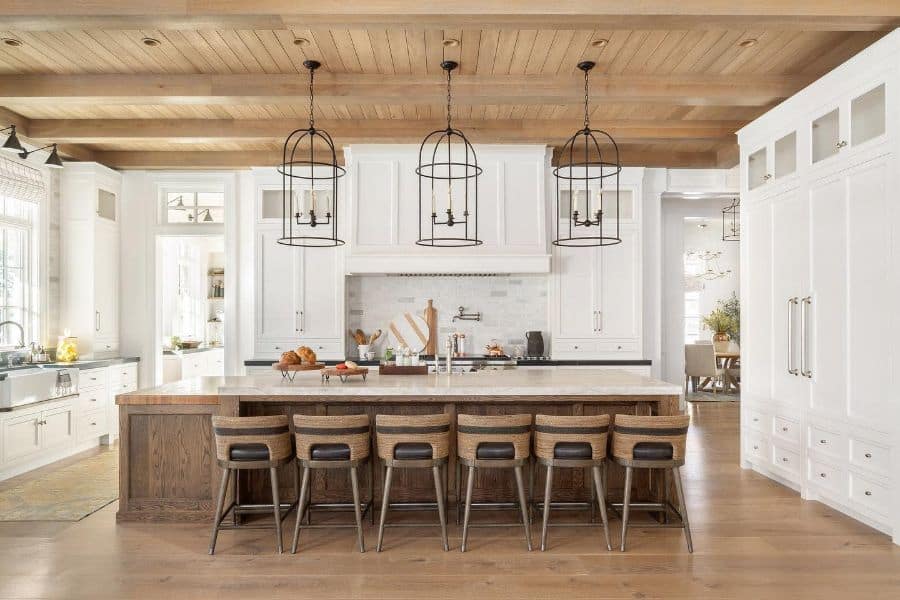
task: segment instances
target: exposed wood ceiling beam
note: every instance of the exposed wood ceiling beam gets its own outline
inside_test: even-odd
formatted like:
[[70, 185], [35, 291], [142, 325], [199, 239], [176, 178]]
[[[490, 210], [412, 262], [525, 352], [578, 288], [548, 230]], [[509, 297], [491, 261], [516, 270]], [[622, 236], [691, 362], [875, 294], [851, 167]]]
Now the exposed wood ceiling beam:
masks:
[[[108, 166], [123, 169], [228, 169], [278, 165], [281, 159], [280, 151], [261, 152], [254, 151], [97, 151], [96, 160]], [[716, 166], [716, 152], [672, 152], [664, 149], [648, 151], [644, 150], [633, 151], [624, 146], [623, 151], [623, 166], [637, 166], [683, 168], [711, 168]]]
[[[301, 102], [308, 98], [308, 81], [304, 74], [197, 75], [108, 74], [94, 75], [0, 75], [0, 104], [174, 104], [269, 104]], [[731, 106], [765, 106], [789, 96], [811, 82], [812, 76], [700, 75], [609, 75], [599, 73], [591, 77], [592, 100], [598, 101]], [[419, 104], [442, 103], [446, 101], [446, 85], [441, 76], [376, 75], [321, 73], [316, 76], [316, 99], [324, 104]], [[454, 78], [453, 97], [456, 105], [513, 104], [581, 104], [584, 98], [583, 80], [576, 76], [501, 76], [461, 75]]]
[[[36, 138], [77, 143], [104, 143], [115, 140], [188, 140], [199, 143], [246, 140], [283, 140], [291, 130], [307, 125], [303, 119], [241, 120], [192, 119], [134, 120], [130, 119], [36, 120], [30, 122], [30, 134]], [[745, 123], [741, 121], [641, 120], [600, 120], [594, 125], [611, 134], [617, 141], [633, 141], [716, 140], [730, 136]], [[488, 143], [562, 143], [578, 129], [580, 124], [578, 120], [482, 120], [461, 119], [453, 121], [455, 126], [461, 128], [472, 141]], [[370, 142], [393, 143], [419, 142], [427, 132], [447, 127], [443, 120], [332, 120], [318, 119], [315, 126], [327, 130], [337, 143], [365, 143]]]
[[143, 0], [96, 0], [62, 6], [54, 0], [4, 1], [0, 24], [3, 28], [36, 30], [109, 28], [124, 29], [279, 29], [316, 26], [377, 26], [444, 28], [460, 27], [568, 29], [742, 29], [753, 28], [807, 30], [885, 30], [896, 26], [900, 13], [900, 6], [895, 0], [833, 0], [801, 1], [743, 0], [739, 2], [723, 2], [719, 0], [655, 0], [628, 3], [617, 0], [559, 0], [552, 2], [537, 0], [456, 0], [450, 11], [445, 0], [399, 0], [375, 3], [364, 0], [320, 0], [316, 2], [288, 2], [284, 0], [257, 0], [243, 3], [230, 0], [160, 0], [149, 5]]

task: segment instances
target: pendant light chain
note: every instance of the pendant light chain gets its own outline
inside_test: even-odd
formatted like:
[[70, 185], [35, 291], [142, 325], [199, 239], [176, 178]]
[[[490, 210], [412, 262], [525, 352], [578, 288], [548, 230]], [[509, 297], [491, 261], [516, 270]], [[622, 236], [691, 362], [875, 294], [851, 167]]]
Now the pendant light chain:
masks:
[[447, 129], [450, 130], [451, 128], [451, 106], [452, 102], [451, 87], [451, 70], [447, 69]]
[[314, 76], [315, 70], [310, 68], [309, 73], [309, 128], [314, 130]]
[[589, 117], [589, 71], [585, 69], [584, 74], [584, 130], [590, 130]]

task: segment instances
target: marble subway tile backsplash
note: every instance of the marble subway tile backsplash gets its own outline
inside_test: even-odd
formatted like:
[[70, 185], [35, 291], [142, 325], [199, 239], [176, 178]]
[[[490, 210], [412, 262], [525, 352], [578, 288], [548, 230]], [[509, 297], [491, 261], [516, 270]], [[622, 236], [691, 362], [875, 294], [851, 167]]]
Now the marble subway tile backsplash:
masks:
[[[432, 299], [438, 312], [439, 348], [449, 332], [466, 333], [466, 351], [470, 354], [481, 354], [490, 340], [498, 340], [511, 355], [517, 344], [525, 352], [525, 331], [539, 330], [544, 332], [545, 347], [549, 348], [548, 297], [548, 280], [546, 275], [452, 276], [412, 276], [360, 275], [347, 278], [347, 325], [351, 329], [361, 328], [368, 334], [377, 329], [387, 330], [387, 325], [394, 316], [404, 312], [422, 315], [428, 299]], [[464, 306], [467, 313], [482, 312], [482, 321], [450, 321], [460, 306]], [[356, 344], [347, 336], [347, 356], [357, 356]], [[385, 346], [384, 336], [376, 344], [375, 350], [380, 356]]]

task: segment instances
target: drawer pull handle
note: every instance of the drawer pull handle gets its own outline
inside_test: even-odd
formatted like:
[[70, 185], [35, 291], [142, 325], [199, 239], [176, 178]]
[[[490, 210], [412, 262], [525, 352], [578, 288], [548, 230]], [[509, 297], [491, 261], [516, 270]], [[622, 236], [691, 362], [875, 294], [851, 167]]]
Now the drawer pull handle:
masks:
[[97, 400], [97, 399], [92, 397], [91, 399], [90, 397], [90, 401], [92, 402], [96, 402]]
[[96, 422], [91, 422], [91, 426], [96, 426]]
[[789, 460], [787, 457], [782, 457], [782, 461], [786, 463], [790, 461]]
[[836, 144], [836, 146], [838, 149], [846, 147], [848, 144], [848, 142], [843, 140]]
[[865, 458], [870, 459], [872, 458], [872, 454], [870, 453], [865, 453]]
[[754, 422], [758, 422], [759, 420], [759, 419], [754, 417], [753, 420]]
[[758, 445], [754, 445], [753, 448], [754, 450], [758, 450], [759, 449]]
[[824, 473], [820, 473], [820, 477], [823, 478], [827, 478], [826, 473], [822, 472]]
[[867, 490], [864, 492], [866, 496], [872, 496], [872, 492], [868, 490]]
[[826, 439], [822, 439], [818, 442], [822, 445], [827, 445], [827, 443], [828, 443]]
[[789, 429], [789, 427], [785, 426], [783, 426], [782, 429], [783, 432], [787, 432]]

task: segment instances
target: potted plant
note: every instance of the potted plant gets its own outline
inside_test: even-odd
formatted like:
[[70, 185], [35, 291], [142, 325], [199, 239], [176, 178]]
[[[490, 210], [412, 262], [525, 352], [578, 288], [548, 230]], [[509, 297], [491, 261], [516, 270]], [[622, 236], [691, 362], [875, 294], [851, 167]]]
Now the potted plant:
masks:
[[705, 327], [714, 332], [713, 341], [726, 341], [730, 340], [729, 331], [734, 330], [735, 326], [733, 317], [726, 312], [722, 307], [718, 307], [705, 316], [702, 321]]

